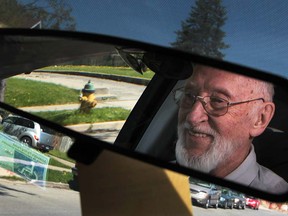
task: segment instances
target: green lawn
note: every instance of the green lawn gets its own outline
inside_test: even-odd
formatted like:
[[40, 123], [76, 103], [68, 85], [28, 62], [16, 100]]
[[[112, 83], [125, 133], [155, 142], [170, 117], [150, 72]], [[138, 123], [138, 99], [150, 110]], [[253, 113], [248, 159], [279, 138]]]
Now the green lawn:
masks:
[[48, 153], [45, 153], [49, 156], [50, 155], [66, 160], [70, 162], [74, 163], [76, 162], [72, 159], [68, 157], [67, 153], [58, 151], [59, 150], [53, 150], [49, 151]]
[[75, 103], [79, 103], [78, 99], [80, 92], [74, 89], [69, 88], [55, 84], [36, 81], [24, 79], [16, 78], [7, 78], [5, 97], [5, 102], [12, 105], [16, 107], [23, 107], [32, 106], [47, 105], [64, 104]]
[[68, 183], [69, 181], [73, 179], [73, 176], [71, 172], [60, 171], [48, 169], [47, 174], [47, 178], [46, 180], [51, 182]]
[[67, 126], [68, 125], [72, 125], [82, 123], [89, 123], [102, 122], [111, 121], [126, 120], [129, 114], [130, 114], [130, 110], [128, 110], [121, 108], [114, 107], [112, 108], [99, 108], [95, 107], [97, 108], [92, 109], [90, 113], [81, 113], [77, 110], [54, 111], [42, 112], [33, 112], [33, 114], [61, 125]]

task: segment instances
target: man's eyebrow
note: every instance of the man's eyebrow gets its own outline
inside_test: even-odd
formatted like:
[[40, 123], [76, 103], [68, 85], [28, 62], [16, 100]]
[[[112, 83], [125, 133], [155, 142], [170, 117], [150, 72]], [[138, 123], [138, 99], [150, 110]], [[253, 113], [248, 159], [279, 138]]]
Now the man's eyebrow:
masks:
[[[217, 94], [221, 94], [228, 98], [229, 99], [231, 99], [233, 96], [229, 90], [224, 88], [221, 86], [212, 86], [214, 87], [209, 87], [210, 96], [211, 95], [217, 93]], [[202, 88], [200, 88], [196, 83], [189, 82], [191, 83], [189, 83], [185, 86], [185, 90], [190, 90], [197, 91]]]
[[224, 88], [220, 87], [213, 87], [211, 92], [214, 93], [218, 93], [223, 95], [226, 96], [226, 97], [231, 99], [233, 96], [230, 91]]

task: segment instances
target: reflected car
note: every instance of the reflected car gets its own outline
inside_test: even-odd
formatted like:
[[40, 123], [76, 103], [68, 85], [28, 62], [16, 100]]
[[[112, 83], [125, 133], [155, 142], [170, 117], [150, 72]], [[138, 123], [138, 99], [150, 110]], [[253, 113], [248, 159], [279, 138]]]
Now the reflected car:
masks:
[[230, 208], [228, 209], [233, 209], [234, 203], [233, 197], [230, 190], [224, 189], [221, 191], [221, 195], [219, 203], [219, 207], [221, 207], [225, 209]]
[[231, 194], [233, 198], [233, 208], [241, 209], [245, 209], [246, 207], [246, 200], [244, 195], [240, 193], [232, 191]]
[[213, 207], [218, 208], [219, 200], [220, 200], [221, 192], [215, 185], [202, 181], [194, 179], [190, 177], [189, 180], [191, 197], [192, 203], [199, 204], [206, 208]]
[[246, 200], [244, 195], [240, 193], [235, 192], [228, 189], [223, 189], [221, 193], [221, 197], [220, 199], [219, 206], [223, 207], [224, 209], [228, 208], [232, 209], [233, 208], [241, 209], [245, 209], [246, 205]]
[[2, 120], [3, 130], [3, 132], [12, 136], [17, 137], [19, 141], [28, 146], [39, 150], [45, 152], [49, 152], [47, 151], [53, 150], [54, 146], [53, 147], [54, 140], [56, 137], [55, 132], [47, 127], [43, 126], [40, 126], [40, 124], [36, 122], [26, 118], [19, 116], [14, 115], [10, 115]]
[[18, 116], [9, 116], [5, 118], [2, 120], [3, 130], [4, 133], [17, 137], [21, 142], [29, 146], [30, 147], [37, 148], [38, 144], [40, 140], [40, 135], [41, 129], [40, 124], [37, 123], [29, 119]]
[[260, 205], [260, 199], [250, 196], [246, 196], [246, 206], [253, 209], [258, 210]]

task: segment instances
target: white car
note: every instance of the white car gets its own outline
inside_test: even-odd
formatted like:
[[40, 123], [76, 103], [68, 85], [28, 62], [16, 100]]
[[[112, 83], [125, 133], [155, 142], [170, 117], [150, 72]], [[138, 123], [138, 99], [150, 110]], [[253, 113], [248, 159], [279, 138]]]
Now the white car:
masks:
[[54, 135], [52, 134], [44, 127], [45, 129], [41, 128], [40, 124], [29, 119], [14, 115], [10, 115], [2, 120], [3, 130], [4, 133], [17, 137], [21, 142], [31, 147], [44, 151], [48, 151], [53, 149], [53, 145]]

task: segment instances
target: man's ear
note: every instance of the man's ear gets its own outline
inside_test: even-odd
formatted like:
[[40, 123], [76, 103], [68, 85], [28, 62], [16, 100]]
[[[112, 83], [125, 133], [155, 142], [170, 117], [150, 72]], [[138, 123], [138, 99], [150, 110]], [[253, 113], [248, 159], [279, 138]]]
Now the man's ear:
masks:
[[263, 133], [266, 128], [270, 122], [274, 114], [275, 110], [275, 104], [271, 102], [264, 102], [262, 107], [258, 112], [256, 115], [256, 117], [252, 128], [250, 131], [250, 136], [252, 137], [256, 137]]

